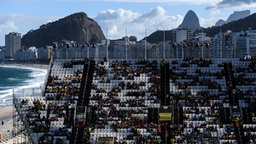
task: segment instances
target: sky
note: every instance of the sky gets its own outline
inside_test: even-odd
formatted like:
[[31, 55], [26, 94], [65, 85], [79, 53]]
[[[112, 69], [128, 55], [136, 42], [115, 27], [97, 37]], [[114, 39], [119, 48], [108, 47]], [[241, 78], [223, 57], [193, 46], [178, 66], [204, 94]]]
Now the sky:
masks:
[[117, 39], [126, 35], [126, 29], [128, 36], [136, 36], [139, 40], [157, 30], [168, 30], [176, 28], [180, 25], [185, 15], [189, 10], [193, 10], [197, 14], [201, 27], [209, 27], [214, 26], [219, 19], [227, 20], [228, 16], [235, 11], [250, 10], [251, 14], [256, 12], [256, 0], [0, 0], [0, 46], [5, 46], [5, 35], [11, 32], [18, 32], [24, 35], [29, 31], [38, 29], [41, 25], [58, 20], [71, 14], [79, 12], [83, 12], [98, 23], [107, 38], [112, 39]]

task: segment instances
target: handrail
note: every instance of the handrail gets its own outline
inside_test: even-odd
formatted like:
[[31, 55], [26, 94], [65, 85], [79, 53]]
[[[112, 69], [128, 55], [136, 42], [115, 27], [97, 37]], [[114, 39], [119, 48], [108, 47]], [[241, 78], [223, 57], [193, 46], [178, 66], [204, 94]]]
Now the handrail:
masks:
[[54, 53], [52, 49], [51, 52], [51, 56], [47, 71], [47, 73], [45, 77], [44, 85], [42, 89], [42, 93], [44, 96], [45, 89], [47, 85], [49, 74], [50, 76], [50, 71], [54, 61], [54, 56], [53, 58], [54, 54], [52, 53]]

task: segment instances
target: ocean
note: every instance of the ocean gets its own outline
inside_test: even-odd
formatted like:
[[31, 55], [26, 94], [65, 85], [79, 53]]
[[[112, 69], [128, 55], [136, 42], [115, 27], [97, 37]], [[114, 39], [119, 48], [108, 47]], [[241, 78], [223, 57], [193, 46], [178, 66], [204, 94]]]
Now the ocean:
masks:
[[44, 85], [45, 79], [47, 73], [47, 69], [41, 69], [24, 67], [6, 66], [0, 66], [0, 106], [13, 104], [12, 103], [13, 94], [16, 96], [38, 96], [42, 95], [41, 90]]

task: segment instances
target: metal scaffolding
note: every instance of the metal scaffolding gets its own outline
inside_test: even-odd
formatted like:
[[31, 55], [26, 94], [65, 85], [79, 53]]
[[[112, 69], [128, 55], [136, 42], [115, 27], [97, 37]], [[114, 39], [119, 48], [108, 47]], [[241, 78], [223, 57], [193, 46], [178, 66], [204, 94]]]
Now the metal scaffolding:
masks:
[[23, 113], [20, 109], [20, 103], [19, 105], [17, 98], [21, 95], [17, 94], [16, 96], [14, 89], [13, 91], [13, 127], [12, 134], [13, 144], [30, 144], [29, 142], [26, 124], [25, 123], [25, 113]]

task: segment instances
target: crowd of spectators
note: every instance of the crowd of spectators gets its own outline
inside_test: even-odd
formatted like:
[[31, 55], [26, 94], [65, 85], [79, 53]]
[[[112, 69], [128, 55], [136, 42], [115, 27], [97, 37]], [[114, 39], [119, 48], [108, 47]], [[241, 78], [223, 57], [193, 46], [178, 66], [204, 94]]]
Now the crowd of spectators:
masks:
[[38, 143], [58, 143], [60, 144], [69, 143], [72, 137], [72, 129], [74, 125], [74, 121], [73, 119], [75, 110], [80, 92], [80, 86], [83, 74], [84, 63], [88, 60], [78, 60], [76, 61], [55, 61], [52, 66], [46, 85], [44, 92], [44, 96], [38, 97], [31, 97], [27, 98], [25, 97], [21, 97], [17, 98], [17, 101], [19, 109], [23, 114], [25, 110], [25, 121], [33, 142]]
[[[230, 94], [227, 83], [226, 69], [225, 65], [226, 61], [220, 61], [200, 59], [186, 59], [182, 60], [171, 60], [169, 61], [170, 104], [173, 108], [172, 114], [175, 115], [176, 111], [173, 107], [181, 107], [183, 122], [179, 123], [175, 122], [173, 117], [171, 121], [162, 121], [152, 122], [149, 117], [149, 108], [161, 109], [160, 100], [160, 91], [161, 87], [160, 78], [160, 62], [147, 60], [133, 61], [124, 61], [113, 60], [109, 62], [101, 61], [97, 62], [94, 69], [93, 77], [88, 106], [90, 121], [80, 125], [84, 128], [83, 143], [96, 143], [99, 137], [113, 137], [114, 143], [205, 143], [212, 141], [223, 143], [240, 143], [243, 141], [250, 143], [255, 143], [256, 131], [256, 118], [255, 113], [256, 107], [255, 100], [256, 88], [255, 84], [256, 80], [256, 73], [255, 68], [256, 60], [253, 59], [244, 61], [236, 59], [230, 62], [232, 65], [230, 75], [234, 75], [235, 83], [235, 87]], [[25, 115], [25, 119], [30, 129], [38, 143], [69, 143], [73, 134], [72, 129], [79, 126], [79, 118], [74, 115], [79, 97], [84, 68], [83, 65], [85, 61], [70, 61], [69, 62], [57, 61], [52, 66], [45, 90], [45, 96], [37, 99], [21, 98], [19, 106], [21, 110], [28, 111]], [[231, 103], [232, 97], [237, 97], [237, 104]], [[152, 116], [159, 117], [158, 114]]]

